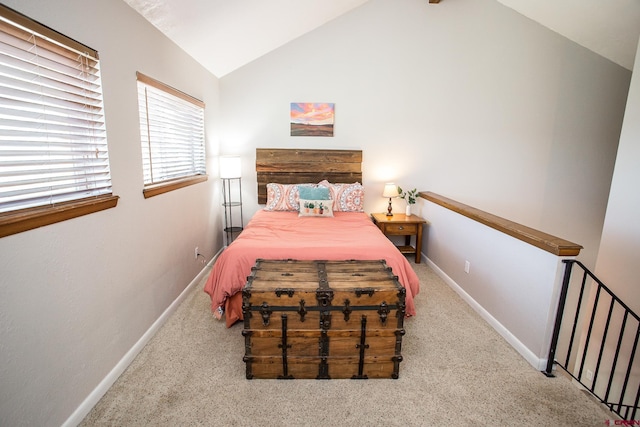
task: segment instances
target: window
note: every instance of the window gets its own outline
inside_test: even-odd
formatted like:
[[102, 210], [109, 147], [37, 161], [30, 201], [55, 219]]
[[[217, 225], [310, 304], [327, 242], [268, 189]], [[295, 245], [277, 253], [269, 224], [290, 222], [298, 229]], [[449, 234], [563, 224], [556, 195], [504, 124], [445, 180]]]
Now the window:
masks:
[[109, 208], [117, 205], [117, 196], [112, 195], [98, 56], [97, 52], [48, 28], [0, 4], [0, 237]]
[[144, 180], [145, 187], [143, 192], [146, 198], [182, 187], [206, 180], [204, 125], [204, 103], [173, 88], [137, 72], [140, 125]]

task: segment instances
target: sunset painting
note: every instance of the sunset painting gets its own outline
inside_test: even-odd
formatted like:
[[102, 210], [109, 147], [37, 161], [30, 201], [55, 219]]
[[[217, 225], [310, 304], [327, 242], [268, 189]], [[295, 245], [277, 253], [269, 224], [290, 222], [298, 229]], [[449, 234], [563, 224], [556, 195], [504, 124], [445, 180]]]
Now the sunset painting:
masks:
[[291, 103], [290, 118], [291, 116], [291, 136], [318, 136], [333, 137], [334, 119], [334, 103]]

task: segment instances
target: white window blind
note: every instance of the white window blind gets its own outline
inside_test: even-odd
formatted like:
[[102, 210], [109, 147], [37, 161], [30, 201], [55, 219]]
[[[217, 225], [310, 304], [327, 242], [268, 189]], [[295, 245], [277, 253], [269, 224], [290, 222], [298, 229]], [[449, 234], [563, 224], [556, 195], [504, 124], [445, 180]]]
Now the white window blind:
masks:
[[172, 180], [206, 174], [204, 126], [204, 103], [138, 72], [138, 95], [144, 179], [144, 185], [156, 184]]
[[96, 52], [2, 6], [0, 12], [0, 212], [5, 212], [112, 194], [98, 57]]

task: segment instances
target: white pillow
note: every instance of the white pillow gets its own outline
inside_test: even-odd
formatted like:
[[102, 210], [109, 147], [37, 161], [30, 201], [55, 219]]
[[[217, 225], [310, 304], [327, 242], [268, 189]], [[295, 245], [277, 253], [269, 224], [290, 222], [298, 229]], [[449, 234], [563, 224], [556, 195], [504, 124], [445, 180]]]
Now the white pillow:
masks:
[[309, 216], [324, 217], [334, 217], [332, 208], [333, 204], [333, 200], [311, 200], [299, 199], [300, 204], [299, 217]]

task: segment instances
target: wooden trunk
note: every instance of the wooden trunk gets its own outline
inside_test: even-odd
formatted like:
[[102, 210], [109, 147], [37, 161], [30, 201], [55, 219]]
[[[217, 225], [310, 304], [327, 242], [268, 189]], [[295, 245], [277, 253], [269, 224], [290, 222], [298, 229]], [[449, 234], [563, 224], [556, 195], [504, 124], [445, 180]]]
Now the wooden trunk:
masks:
[[398, 378], [405, 312], [405, 291], [384, 261], [326, 261], [258, 260], [243, 291], [243, 302], [246, 378], [314, 379], [349, 378], [356, 379], [379, 378]]

